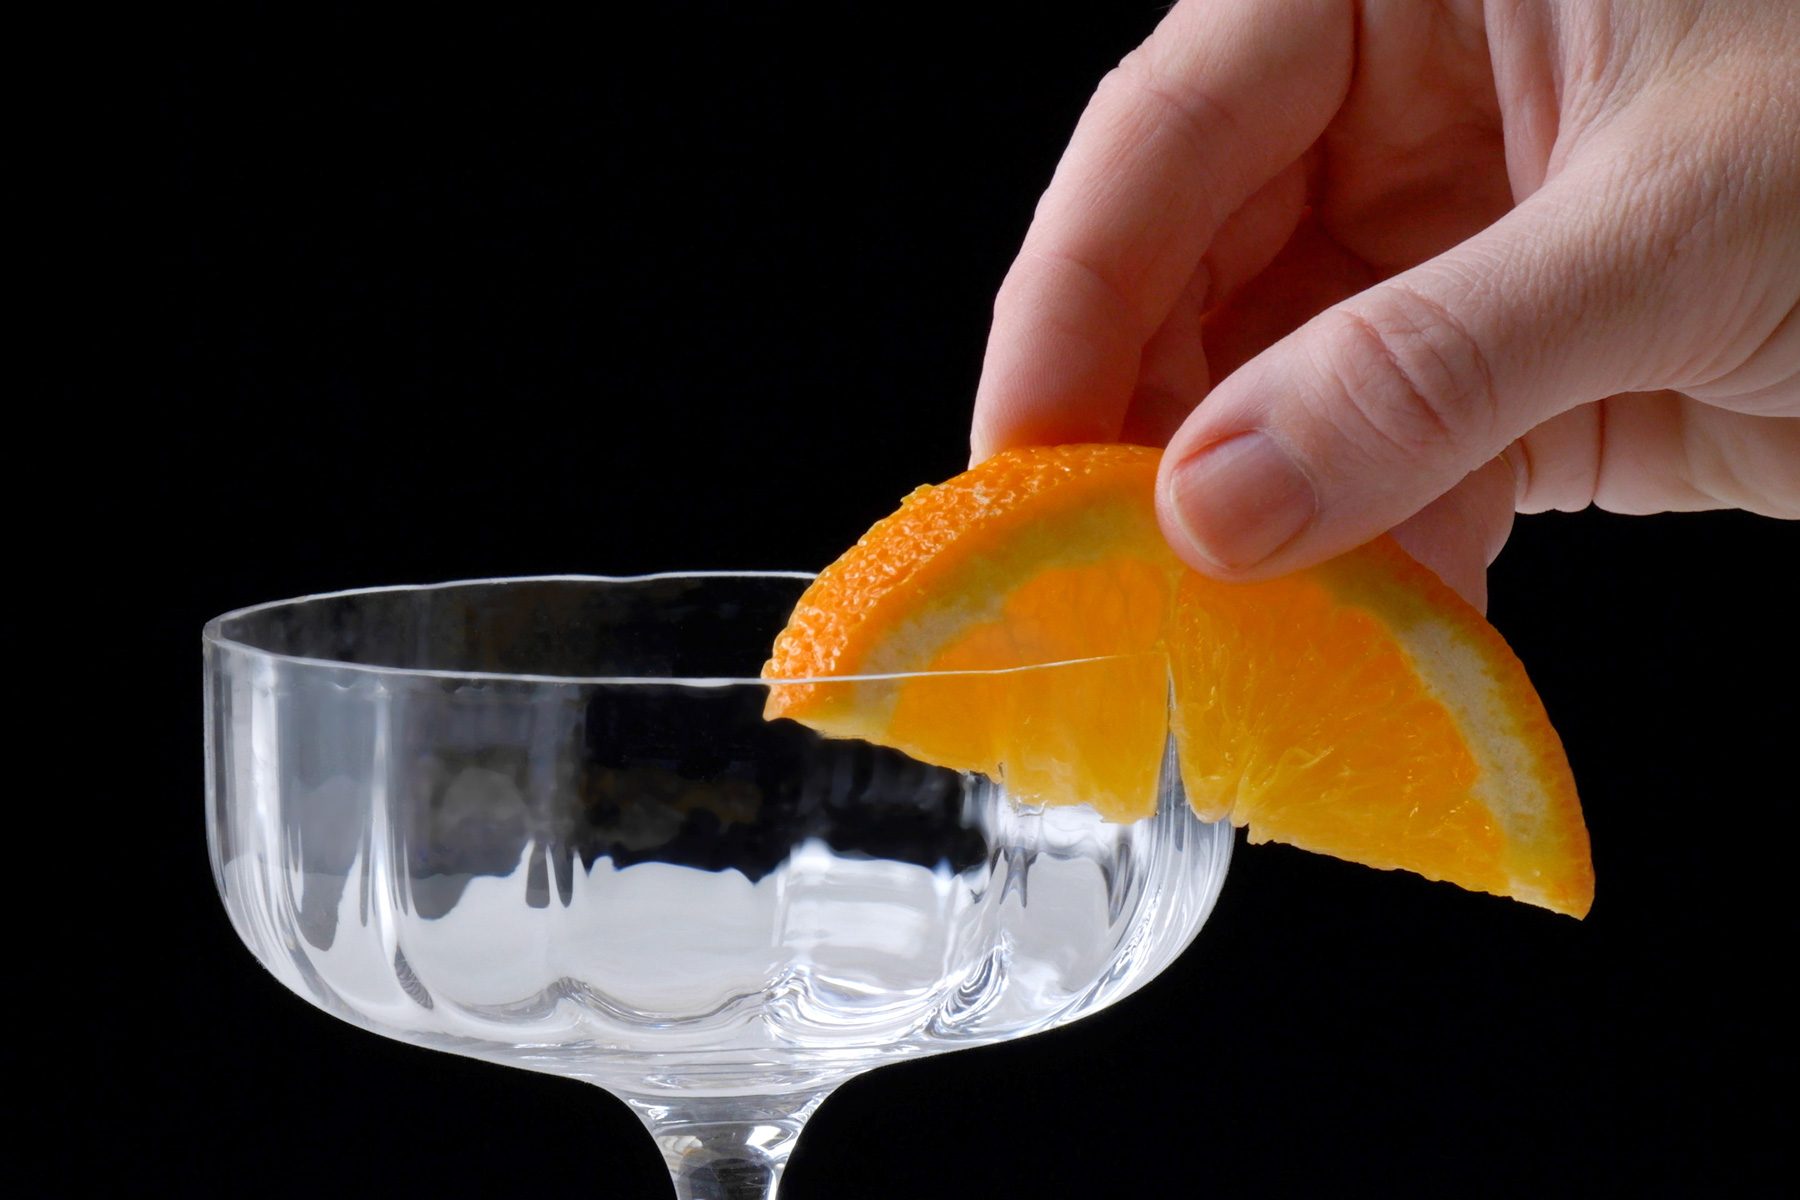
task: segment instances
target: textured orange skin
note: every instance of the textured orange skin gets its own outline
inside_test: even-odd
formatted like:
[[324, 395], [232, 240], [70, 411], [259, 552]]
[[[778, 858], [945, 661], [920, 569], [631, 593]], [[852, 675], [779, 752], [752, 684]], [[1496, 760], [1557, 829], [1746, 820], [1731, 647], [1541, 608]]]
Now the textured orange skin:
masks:
[[[1252, 840], [1278, 840], [1378, 867], [1398, 867], [1582, 916], [1594, 893], [1587, 837], [1567, 760], [1521, 664], [1481, 615], [1387, 537], [1310, 571], [1255, 585], [1225, 585], [1186, 570], [1161, 541], [1152, 501], [1159, 452], [1142, 447], [1080, 445], [1006, 452], [940, 486], [918, 489], [815, 580], [777, 641], [763, 675], [775, 683], [766, 710], [841, 736], [861, 736], [956, 769], [1003, 773], [1035, 802], [1089, 802], [1111, 819], [1139, 819], [1154, 801], [1153, 752], [1172, 722], [1190, 802], [1203, 817], [1250, 825]], [[1128, 656], [1115, 663], [989, 678], [937, 677], [860, 684], [818, 681], [879, 670], [934, 672], [1014, 668], [1096, 655]], [[1436, 670], [1441, 686], [1466, 689], [1469, 678], [1496, 711], [1460, 723], [1448, 706], [1469, 698], [1436, 690], [1420, 676]], [[1418, 659], [1447, 643], [1461, 673]], [[1174, 712], [1152, 690], [1165, 676], [1175, 682]], [[1481, 795], [1503, 793], [1507, 822]], [[1481, 750], [1507, 770], [1483, 769]]]
[[[868, 653], [879, 644], [893, 620], [910, 609], [912, 599], [933, 594], [972, 557], [1018, 533], [1021, 528], [1123, 492], [1153, 488], [1160, 453], [1142, 446], [1111, 445], [1054, 447], [999, 455], [943, 484], [922, 486], [906, 496], [897, 512], [877, 522], [855, 545], [819, 575], [803, 596], [777, 640], [763, 674], [768, 679], [799, 679], [860, 674], [868, 670]], [[820, 689], [799, 685], [777, 689], [769, 716], [800, 715], [820, 696]]]

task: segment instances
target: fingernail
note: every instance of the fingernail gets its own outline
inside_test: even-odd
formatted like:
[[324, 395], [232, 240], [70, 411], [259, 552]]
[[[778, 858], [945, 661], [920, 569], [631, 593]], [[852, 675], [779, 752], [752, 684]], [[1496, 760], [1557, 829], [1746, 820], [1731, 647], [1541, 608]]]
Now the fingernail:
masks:
[[1256, 566], [1300, 533], [1311, 521], [1317, 509], [1317, 499], [1307, 478], [1274, 440], [1260, 431], [1250, 431], [1218, 441], [1176, 467], [1169, 482], [1176, 518], [1198, 554], [1223, 568], [1242, 569]]

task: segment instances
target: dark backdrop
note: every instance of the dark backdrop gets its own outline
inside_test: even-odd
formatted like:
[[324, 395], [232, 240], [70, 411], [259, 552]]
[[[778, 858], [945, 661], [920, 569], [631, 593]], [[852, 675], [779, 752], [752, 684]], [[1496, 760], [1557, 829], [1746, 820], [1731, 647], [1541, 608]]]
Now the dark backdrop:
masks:
[[[54, 792], [59, 854], [111, 865], [48, 963], [20, 974], [55, 1020], [12, 1052], [52, 1050], [43, 1088], [14, 1098], [45, 1131], [19, 1159], [58, 1192], [82, 1178], [131, 1193], [160, 1178], [193, 1193], [661, 1196], [660, 1161], [624, 1106], [582, 1085], [414, 1049], [343, 1026], [280, 988], [234, 939], [212, 888], [203, 841], [199, 628], [210, 614], [250, 602], [328, 588], [508, 573], [821, 566], [912, 486], [959, 470], [991, 297], [1089, 89], [1159, 18], [1151, 4], [1096, 4], [1051, 18], [1039, 5], [971, 5], [952, 19], [903, 4], [838, 11], [666, 4], [649, 17], [388, 21], [317, 11], [187, 18], [109, 32], [105, 60], [75, 57], [65, 161], [88, 172], [70, 202], [77, 247], [108, 247], [77, 269], [79, 342], [59, 396], [73, 471], [23, 511], [70, 563], [83, 630], [78, 700], [49, 731], [85, 794]], [[1593, 833], [1600, 897], [1587, 922], [1271, 846], [1242, 851], [1215, 916], [1186, 958], [1135, 999], [1032, 1041], [889, 1068], [846, 1085], [815, 1119], [792, 1163], [787, 1196], [806, 1197], [1556, 1193], [1634, 1182], [1653, 1192], [1732, 1184], [1791, 1161], [1766, 1092], [1787, 1087], [1793, 990], [1771, 972], [1791, 955], [1796, 653], [1793, 528], [1729, 513], [1636, 519], [1592, 513], [1525, 518], [1494, 571], [1492, 617], [1526, 661], [1569, 748]]]

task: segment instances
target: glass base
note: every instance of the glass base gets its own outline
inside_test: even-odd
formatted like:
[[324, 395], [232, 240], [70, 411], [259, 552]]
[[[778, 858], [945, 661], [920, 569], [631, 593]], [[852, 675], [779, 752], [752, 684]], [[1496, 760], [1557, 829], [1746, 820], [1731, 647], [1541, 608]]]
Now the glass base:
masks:
[[675, 1097], [622, 1096], [654, 1136], [669, 1169], [679, 1200], [773, 1200], [792, 1149], [806, 1121], [832, 1089], [775, 1096]]

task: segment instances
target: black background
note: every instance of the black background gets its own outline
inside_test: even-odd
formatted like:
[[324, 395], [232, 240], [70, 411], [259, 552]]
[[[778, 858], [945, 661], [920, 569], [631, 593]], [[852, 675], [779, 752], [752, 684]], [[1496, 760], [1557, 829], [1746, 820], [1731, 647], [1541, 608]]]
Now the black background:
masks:
[[[245, 603], [336, 587], [514, 573], [820, 567], [912, 486], [959, 470], [992, 294], [1092, 84], [1156, 23], [1155, 5], [1098, 5], [1053, 17], [1038, 6], [972, 6], [953, 19], [901, 5], [839, 10], [667, 5], [651, 16], [370, 22], [305, 8], [111, 30], [106, 59], [71, 59], [65, 136], [77, 340], [52, 406], [71, 418], [67, 481], [24, 512], [65, 561], [73, 603], [22, 605], [19, 627], [82, 631], [44, 738], [65, 769], [44, 866], [86, 905], [22, 976], [40, 1021], [13, 1053], [54, 1063], [16, 1103], [45, 1132], [18, 1156], [42, 1186], [286, 1195], [664, 1194], [659, 1159], [623, 1105], [586, 1086], [415, 1049], [351, 1029], [282, 990], [234, 939], [212, 886], [203, 845], [199, 629], [209, 615]], [[849, 1083], [818, 1113], [794, 1158], [784, 1196], [823, 1197], [1512, 1193], [1727, 1188], [1790, 1163], [1785, 1119], [1763, 1096], [1788, 1086], [1794, 992], [1773, 970], [1790, 958], [1795, 736], [1794, 528], [1730, 513], [1634, 519], [1592, 513], [1524, 518], [1493, 574], [1492, 618], [1525, 659], [1570, 750], [1594, 839], [1600, 898], [1586, 922], [1275, 847], [1242, 848], [1215, 916], [1189, 954], [1142, 994], [1073, 1027], [1020, 1043], [888, 1068]]]

